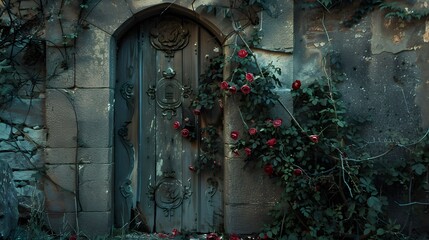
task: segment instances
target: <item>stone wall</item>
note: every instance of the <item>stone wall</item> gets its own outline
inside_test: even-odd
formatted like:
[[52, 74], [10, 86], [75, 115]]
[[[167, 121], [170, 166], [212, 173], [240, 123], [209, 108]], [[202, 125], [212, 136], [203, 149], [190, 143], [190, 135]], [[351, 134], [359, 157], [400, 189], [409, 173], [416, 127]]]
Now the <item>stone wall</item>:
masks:
[[[44, 181], [44, 187], [46, 199], [46, 208], [49, 224], [56, 232], [78, 232], [91, 236], [108, 235], [111, 229], [112, 189], [112, 140], [113, 104], [111, 75], [114, 71], [114, 57], [110, 43], [110, 35], [99, 29], [91, 26], [87, 30], [82, 28], [79, 17], [83, 12], [78, 0], [62, 6], [60, 1], [50, 1], [47, 7], [53, 13], [48, 20], [46, 26], [47, 50], [46, 72], [54, 76], [47, 81], [46, 96], [46, 125], [49, 130], [47, 141], [45, 161], [48, 178], [54, 181]], [[62, 18], [56, 18], [56, 12], [61, 12]]]
[[[228, 45], [233, 40], [226, 37], [233, 29], [228, 21], [203, 12], [204, 5], [214, 2], [227, 6], [227, 1], [176, 1], [172, 4], [159, 1], [113, 0], [92, 2], [83, 8], [74, 0], [61, 7], [60, 1], [49, 1], [45, 9], [46, 62], [40, 61], [26, 67], [39, 74], [45, 80], [26, 87], [34, 89], [29, 96], [25, 90], [0, 110], [0, 160], [7, 162], [12, 169], [20, 206], [28, 210], [44, 204], [47, 215], [47, 225], [59, 233], [77, 231], [93, 236], [110, 234], [112, 226], [113, 194], [113, 119], [116, 58], [117, 42], [124, 33], [147, 15], [167, 9], [176, 10], [201, 22]], [[369, 14], [351, 28], [342, 27], [341, 22], [352, 14], [352, 8], [328, 14], [321, 9], [304, 9], [300, 2], [278, 0], [275, 14], [266, 12], [259, 13], [260, 23], [258, 27], [263, 34], [261, 45], [254, 50], [261, 62], [270, 62], [282, 68], [281, 80], [285, 88], [277, 89], [284, 104], [291, 107], [289, 87], [293, 79], [300, 79], [305, 85], [329, 72], [324, 64], [329, 52], [335, 51], [342, 60], [347, 79], [341, 87], [350, 115], [370, 117], [372, 121], [363, 131], [363, 136], [373, 154], [388, 142], [400, 138], [419, 139], [429, 125], [429, 73], [427, 69], [429, 50], [429, 22], [422, 20], [412, 24], [384, 18], [383, 12], [377, 11]], [[278, 197], [278, 190], [271, 187], [272, 181], [253, 165], [245, 169], [241, 158], [233, 157], [231, 151], [225, 151], [224, 175], [224, 211], [225, 231], [231, 233], [247, 233], [256, 232], [270, 219], [267, 213]], [[240, 118], [231, 99], [226, 99], [224, 121], [225, 149], [230, 149], [230, 133], [232, 129], [240, 131]], [[23, 11], [32, 10], [34, 1], [24, 1]], [[284, 120], [289, 118], [284, 111], [276, 111]], [[29, 213], [21, 210], [22, 217]], [[224, 51], [228, 54], [227, 46]]]
[[[427, 134], [429, 123], [427, 116], [429, 108], [428, 76], [427, 65], [429, 61], [428, 48], [428, 33], [429, 20], [414, 20], [409, 22], [394, 18], [385, 18], [386, 11], [377, 10], [370, 12], [351, 27], [346, 27], [342, 24], [351, 18], [358, 7], [357, 3], [353, 5], [335, 9], [328, 13], [322, 9], [305, 9], [305, 3], [295, 5], [295, 41], [294, 64], [294, 77], [301, 80], [304, 85], [310, 84], [314, 79], [329, 75], [329, 63], [333, 58], [340, 61], [342, 70], [345, 74], [345, 81], [338, 85], [347, 108], [347, 115], [352, 119], [367, 119], [366, 123], [360, 126], [358, 138], [362, 138], [365, 144], [361, 151], [373, 156], [384, 156], [380, 160], [392, 163], [409, 161], [405, 148], [396, 148], [391, 152], [387, 153], [392, 145], [399, 142], [415, 143]], [[397, 214], [398, 223], [405, 225], [415, 232], [425, 231], [428, 221], [421, 221], [407, 222], [405, 208], [401, 208], [393, 204], [390, 213]], [[410, 8], [420, 9], [427, 8], [423, 1], [414, 1]], [[427, 202], [429, 194], [421, 194], [420, 201]], [[401, 194], [398, 189], [397, 196]], [[421, 218], [415, 214], [416, 219]]]
[[18, 209], [18, 203], [16, 190], [12, 175], [12, 171], [6, 161], [0, 161], [0, 215], [0, 238], [5, 240], [16, 227], [18, 223], [19, 214]]
[[[3, 169], [12, 169], [13, 182], [10, 186], [16, 190], [10, 190], [10, 198], [0, 202], [8, 204], [8, 200], [15, 199], [19, 206], [21, 219], [28, 219], [32, 211], [43, 208], [44, 200], [40, 181], [43, 170], [44, 149], [46, 145], [47, 131], [44, 120], [44, 107], [45, 101], [44, 82], [45, 76], [43, 58], [43, 45], [35, 39], [20, 46], [20, 34], [38, 36], [38, 28], [31, 24], [40, 20], [41, 15], [35, 14], [34, 10], [38, 5], [33, 1], [21, 1], [21, 6], [16, 3], [11, 4], [10, 15], [2, 11], [0, 26], [2, 30], [2, 59], [9, 53], [13, 58], [16, 71], [13, 76], [7, 68], [12, 65], [10, 61], [3, 61], [1, 68], [1, 87], [11, 79], [17, 83], [15, 87], [19, 86], [18, 91], [13, 92], [10, 98], [2, 91], [0, 110], [0, 165], [7, 163], [8, 167]], [[16, 35], [16, 46], [12, 48], [4, 48], [12, 38], [6, 38], [11, 16], [21, 16], [14, 27], [22, 27], [20, 33]], [[3, 213], [8, 213], [7, 209], [0, 208]], [[11, 208], [9, 213], [16, 209]], [[6, 215], [1, 218], [11, 217]], [[7, 181], [3, 187], [7, 186]]]

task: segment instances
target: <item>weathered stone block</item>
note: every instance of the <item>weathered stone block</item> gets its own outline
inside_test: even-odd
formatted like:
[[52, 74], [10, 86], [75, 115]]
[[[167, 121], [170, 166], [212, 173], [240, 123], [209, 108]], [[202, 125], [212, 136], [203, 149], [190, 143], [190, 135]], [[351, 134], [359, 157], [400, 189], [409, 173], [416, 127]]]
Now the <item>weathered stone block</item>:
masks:
[[75, 181], [76, 177], [75, 172], [75, 165], [71, 164], [65, 164], [63, 165], [48, 165], [46, 166], [47, 170], [46, 169], [46, 174], [53, 183], [58, 186], [62, 188], [63, 190], [73, 192], [75, 191], [75, 186], [76, 182]]
[[67, 234], [74, 233], [76, 230], [76, 224], [77, 212], [73, 213], [63, 213], [59, 212], [61, 213], [47, 213], [46, 216], [46, 221], [51, 230], [60, 235], [63, 234]]
[[64, 54], [66, 51], [69, 55], [71, 50], [65, 50], [65, 48], [47, 47], [46, 50], [46, 55], [50, 57], [46, 57], [47, 85], [48, 88], [59, 88], [59, 89], [63, 88], [65, 89], [74, 87], [75, 82], [74, 81], [74, 65], [72, 62], [72, 57]]
[[78, 159], [79, 163], [86, 164], [111, 164], [112, 162], [112, 148], [79, 148], [78, 151]]
[[0, 239], [7, 239], [10, 233], [16, 228], [18, 221], [19, 216], [17, 195], [14, 183], [12, 179], [12, 171], [6, 162], [0, 160], [0, 222]]
[[276, 1], [274, 0], [269, 3], [276, 7], [273, 9], [269, 9], [272, 14], [268, 14], [266, 10], [262, 13], [263, 15], [259, 26], [262, 30], [263, 36], [261, 42], [261, 48], [272, 51], [289, 52], [293, 52], [294, 42], [294, 23], [293, 19], [294, 13], [294, 4], [292, 0], [278, 0]]
[[85, 20], [92, 25], [93, 25], [112, 35], [122, 24], [132, 16], [132, 13], [127, 3], [122, 0], [110, 0], [112, 1], [90, 2], [88, 4], [88, 10], [83, 13]]
[[228, 233], [245, 234], [256, 233], [260, 232], [264, 224], [270, 223], [272, 219], [268, 214], [269, 210], [275, 205], [271, 204], [248, 204], [242, 205], [228, 204], [224, 204], [224, 213], [225, 211], [224, 220], [225, 232]]
[[[416, 105], [420, 108], [421, 122], [421, 129], [425, 129], [429, 128], [429, 103], [428, 105], [429, 99], [429, 81], [420, 81], [416, 88], [416, 92], [415, 101]], [[422, 46], [422, 47], [417, 53], [417, 60], [416, 64], [420, 70], [421, 74], [420, 79], [429, 79], [429, 68], [427, 68], [427, 56], [429, 56], [429, 47], [427, 44]], [[426, 21], [426, 31], [425, 35], [427, 36], [427, 41], [424, 42], [429, 42], [429, 21]]]
[[279, 95], [279, 101], [283, 104], [276, 104], [276, 105], [271, 111], [271, 115], [275, 118], [280, 118], [283, 120], [282, 124], [285, 125], [290, 125], [291, 121], [291, 117], [288, 112], [289, 111], [292, 115], [293, 113], [293, 99], [289, 89], [279, 89], [275, 92]]
[[17, 141], [15, 141], [13, 145], [15, 145], [16, 146], [18, 151], [22, 151], [29, 152], [36, 150], [37, 146], [35, 142], [25, 138], [21, 136], [19, 136], [18, 138], [17, 136]]
[[12, 131], [12, 127], [10, 125], [0, 122], [0, 140], [8, 140], [10, 137], [11, 133], [13, 133]]
[[[225, 99], [224, 108], [224, 143], [227, 144], [235, 143], [237, 141], [232, 139], [230, 135], [232, 131], [238, 131], [239, 133], [239, 138], [240, 138], [247, 135], [247, 130], [244, 125], [241, 118], [239, 109], [238, 104], [239, 101], [237, 96], [230, 96]], [[227, 145], [224, 149], [229, 149]]]
[[385, 18], [385, 13], [380, 11], [374, 11], [372, 14], [372, 20], [371, 18], [372, 26], [372, 37], [370, 46], [372, 54], [378, 54], [384, 52], [398, 53], [402, 51], [408, 50], [412, 50], [421, 44], [415, 41], [415, 37], [419, 32], [423, 30], [423, 26], [414, 23], [403, 21], [399, 19], [389, 18]]
[[39, 147], [44, 147], [46, 146], [47, 134], [47, 130], [45, 129], [38, 129], [28, 128], [24, 128], [22, 132], [23, 135], [24, 133], [24, 138], [28, 141], [32, 142], [34, 144]]
[[[83, 31], [78, 40], [76, 48], [76, 87], [95, 88], [103, 88], [110, 87], [111, 81], [116, 77], [111, 76], [112, 69], [117, 67], [113, 65], [112, 56], [111, 36], [99, 29], [93, 28]], [[109, 79], [112, 77], [112, 80]]]
[[4, 152], [5, 151], [16, 151], [18, 150], [16, 145], [15, 142], [16, 141], [0, 141], [0, 151]]
[[103, 148], [110, 147], [112, 143], [113, 119], [113, 90], [109, 89], [77, 89], [75, 93], [74, 97], [79, 129], [78, 136], [78, 142], [80, 147], [86, 147]]
[[45, 157], [44, 159], [45, 163], [52, 164], [74, 164], [76, 161], [76, 156], [77, 148], [45, 148], [44, 153], [45, 151]]
[[112, 204], [112, 193], [113, 189], [112, 185], [113, 175], [113, 164], [83, 164], [79, 166], [79, 197], [83, 211], [110, 211]]
[[226, 159], [224, 166], [224, 200], [226, 204], [244, 204], [248, 203], [257, 204], [262, 204], [275, 202], [280, 198], [281, 190], [270, 177], [265, 174], [262, 168], [256, 166], [256, 163], [249, 163], [245, 166], [244, 161], [239, 161], [231, 159]]
[[75, 194], [76, 190], [76, 182], [75, 165], [49, 165], [46, 172], [47, 176], [43, 181], [44, 185], [45, 196], [46, 202], [46, 211], [49, 213], [55, 213], [74, 212], [77, 205]]
[[42, 151], [37, 151], [36, 154], [32, 155], [31, 153], [23, 152], [0, 152], [0, 161], [5, 161], [9, 163], [9, 166], [13, 169], [21, 170], [36, 169], [43, 167], [43, 163], [42, 158], [43, 155]]
[[40, 126], [44, 125], [43, 115], [44, 103], [44, 99], [38, 98], [30, 99], [14, 98], [10, 103], [6, 104], [0, 108], [0, 118], [7, 122], [15, 124], [23, 124], [29, 127]]
[[30, 170], [26, 171], [14, 171], [13, 173], [13, 177], [14, 181], [20, 181], [37, 182], [35, 181], [39, 178], [40, 174], [38, 171], [33, 170]]
[[254, 53], [260, 66], [267, 66], [271, 64], [276, 67], [281, 69], [281, 74], [276, 74], [279, 80], [282, 85], [281, 87], [277, 86], [277, 90], [290, 89], [293, 81], [293, 68], [294, 70], [293, 61], [293, 55], [289, 53], [267, 51], [262, 49], [254, 49]]
[[[46, 8], [47, 10], [47, 16], [50, 16], [46, 22], [46, 42], [48, 46], [73, 46], [74, 35], [77, 34], [77, 22], [79, 17], [80, 9], [80, 5], [79, 1], [70, 1], [66, 4], [62, 4], [58, 1], [49, 1]], [[61, 15], [57, 14], [61, 11]]]
[[48, 131], [47, 146], [50, 147], [58, 147], [62, 148], [75, 147], [77, 146], [77, 123], [76, 114], [73, 106], [71, 102], [67, 91], [59, 90], [53, 90], [48, 89], [46, 92], [46, 123]]
[[79, 228], [84, 234], [89, 236], [93, 238], [97, 237], [98, 238], [106, 237], [109, 235], [112, 228], [112, 213], [108, 211], [109, 212], [79, 212]]

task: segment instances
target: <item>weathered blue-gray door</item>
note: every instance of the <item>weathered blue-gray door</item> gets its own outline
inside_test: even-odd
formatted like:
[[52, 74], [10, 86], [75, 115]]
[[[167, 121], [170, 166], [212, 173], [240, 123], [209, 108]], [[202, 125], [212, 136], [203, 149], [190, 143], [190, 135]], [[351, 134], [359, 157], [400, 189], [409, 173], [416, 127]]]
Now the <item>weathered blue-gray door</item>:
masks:
[[194, 142], [182, 137], [180, 130], [173, 127], [175, 121], [195, 127], [195, 133], [205, 122], [193, 113], [191, 106], [192, 95], [196, 93], [200, 76], [208, 66], [211, 58], [219, 54], [221, 48], [216, 38], [198, 24], [186, 18], [174, 16], [161, 15], [144, 21], [129, 32], [119, 43], [117, 66], [117, 80], [115, 92], [115, 223], [117, 227], [125, 226], [131, 221], [137, 228], [160, 232], [170, 232], [174, 229], [200, 232], [219, 231], [222, 226], [222, 176], [208, 172], [196, 173], [188, 169], [197, 159], [200, 151], [198, 135]]

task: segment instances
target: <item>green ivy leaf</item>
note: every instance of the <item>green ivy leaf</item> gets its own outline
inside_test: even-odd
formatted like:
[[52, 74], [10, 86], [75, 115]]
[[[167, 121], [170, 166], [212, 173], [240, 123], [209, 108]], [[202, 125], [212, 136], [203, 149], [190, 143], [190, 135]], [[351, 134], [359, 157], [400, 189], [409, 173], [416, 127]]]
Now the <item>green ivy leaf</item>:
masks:
[[418, 163], [414, 165], [410, 168], [418, 175], [422, 175], [425, 171], [426, 173], [426, 168], [423, 164], [419, 163]]
[[368, 197], [367, 203], [369, 207], [377, 211], [377, 212], [381, 212], [381, 209], [382, 205], [380, 201], [377, 197], [373, 196], [372, 195], [369, 199]]
[[377, 233], [376, 231], [377, 235], [383, 235], [385, 233], [384, 229], [381, 228], [377, 229]]

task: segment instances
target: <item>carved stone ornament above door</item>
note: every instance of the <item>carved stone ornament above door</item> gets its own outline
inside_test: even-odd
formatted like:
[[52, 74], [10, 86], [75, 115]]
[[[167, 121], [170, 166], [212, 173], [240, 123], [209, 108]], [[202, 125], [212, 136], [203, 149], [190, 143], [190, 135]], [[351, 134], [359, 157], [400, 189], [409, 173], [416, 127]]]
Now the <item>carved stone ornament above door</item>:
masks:
[[160, 50], [166, 53], [167, 58], [174, 58], [174, 52], [181, 50], [186, 47], [189, 42], [189, 30], [184, 27], [181, 23], [182, 20], [171, 17], [168, 18], [164, 19], [158, 23], [155, 27], [151, 29], [151, 35], [150, 39], [151, 44], [155, 49]]

